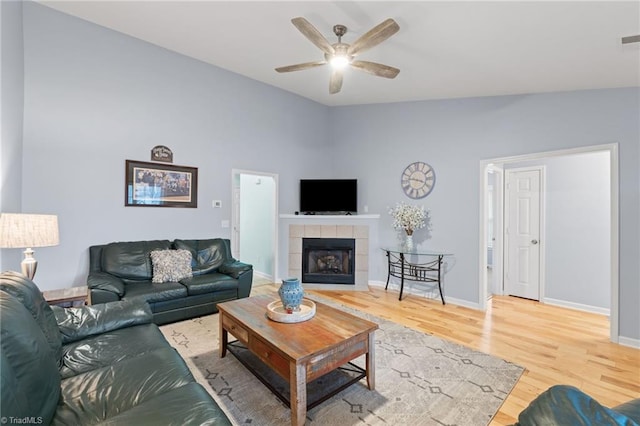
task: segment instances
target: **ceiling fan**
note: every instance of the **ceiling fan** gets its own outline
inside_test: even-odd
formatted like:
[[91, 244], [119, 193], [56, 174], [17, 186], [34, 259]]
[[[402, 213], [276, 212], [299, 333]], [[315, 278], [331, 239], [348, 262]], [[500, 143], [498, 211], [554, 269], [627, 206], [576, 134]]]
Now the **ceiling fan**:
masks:
[[378, 76], [392, 79], [397, 76], [400, 70], [390, 66], [378, 63], [353, 59], [359, 54], [379, 44], [396, 33], [399, 29], [399, 25], [391, 18], [384, 21], [367, 32], [351, 44], [343, 43], [341, 39], [347, 32], [347, 27], [343, 25], [334, 25], [333, 30], [339, 42], [332, 44], [311, 24], [304, 17], [296, 17], [291, 20], [294, 26], [315, 45], [324, 52], [324, 60], [303, 63], [276, 68], [275, 70], [280, 73], [303, 70], [331, 63], [333, 70], [330, 78], [329, 91], [333, 95], [341, 90], [343, 79], [343, 68], [348, 65], [356, 69]]

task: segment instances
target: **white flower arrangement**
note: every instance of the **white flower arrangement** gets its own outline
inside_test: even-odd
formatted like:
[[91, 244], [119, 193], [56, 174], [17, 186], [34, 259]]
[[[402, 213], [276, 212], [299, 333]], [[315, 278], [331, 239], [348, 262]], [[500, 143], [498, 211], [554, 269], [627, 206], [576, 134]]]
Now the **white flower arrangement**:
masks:
[[389, 209], [389, 213], [393, 218], [393, 227], [398, 230], [404, 230], [407, 235], [412, 235], [415, 230], [423, 228], [430, 224], [430, 212], [422, 206], [410, 205], [403, 203], [397, 203], [395, 207]]

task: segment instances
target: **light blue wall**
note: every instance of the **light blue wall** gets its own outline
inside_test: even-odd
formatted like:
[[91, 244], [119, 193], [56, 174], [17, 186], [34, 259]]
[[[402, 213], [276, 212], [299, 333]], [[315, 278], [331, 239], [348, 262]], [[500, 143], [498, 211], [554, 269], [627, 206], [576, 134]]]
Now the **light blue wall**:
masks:
[[[330, 109], [333, 139], [347, 141], [336, 166], [336, 174], [348, 171], [359, 177], [361, 187], [361, 205], [367, 204], [371, 213], [381, 213], [380, 240], [382, 244], [393, 242], [395, 237], [386, 208], [398, 201], [408, 200], [402, 193], [399, 182], [400, 175], [405, 165], [417, 160], [425, 161], [435, 168], [437, 180], [434, 190], [422, 203], [431, 210], [433, 222], [432, 239], [423, 244], [436, 248], [444, 248], [456, 253], [447, 277], [446, 292], [448, 296], [469, 301], [478, 301], [479, 191], [479, 160], [618, 142], [620, 156], [620, 335], [640, 339], [640, 272], [638, 268], [640, 228], [640, 167], [638, 154], [640, 142], [640, 88], [630, 88], [545, 94], [339, 107]], [[384, 277], [384, 257], [378, 253], [380, 267], [371, 278], [378, 279]]]
[[[0, 212], [21, 212], [22, 170], [23, 93], [23, 74], [22, 3], [13, 1], [0, 1], [0, 16], [1, 62], [0, 81], [1, 114], [0, 172], [1, 185], [0, 194]], [[22, 258], [21, 249], [5, 249], [0, 251], [0, 270], [19, 268], [18, 264]]]
[[[281, 180], [280, 210], [293, 211], [297, 205], [297, 182], [304, 173], [322, 173], [322, 164], [330, 160], [323, 147], [326, 136], [328, 107], [121, 34], [69, 16], [34, 3], [24, 3], [25, 81], [24, 109], [25, 113], [23, 188], [25, 211], [41, 211], [59, 215], [61, 242], [59, 247], [38, 250], [38, 284], [44, 289], [84, 284], [88, 268], [88, 247], [93, 244], [140, 239], [230, 237], [229, 228], [221, 229], [221, 220], [231, 220], [231, 168], [279, 172]], [[174, 152], [174, 164], [199, 167], [199, 208], [193, 209], [124, 207], [125, 159], [149, 161], [151, 148], [159, 144], [169, 146]], [[215, 199], [222, 200], [222, 209], [213, 209], [211, 203]]]
[[[231, 169], [257, 170], [279, 174], [279, 212], [288, 214], [298, 209], [298, 181], [303, 176], [356, 176], [359, 181], [359, 205], [381, 215], [379, 244], [396, 242], [386, 208], [405, 198], [400, 189], [400, 172], [410, 162], [420, 160], [430, 163], [437, 172], [436, 188], [423, 202], [433, 213], [433, 236], [426, 244], [455, 251], [446, 282], [446, 294], [470, 302], [478, 301], [479, 162], [483, 159], [615, 142], [620, 143], [620, 335], [640, 340], [640, 275], [639, 144], [640, 89], [624, 89], [387, 104], [329, 108], [257, 82], [57, 12], [35, 3], [24, 3], [24, 120], [22, 210], [60, 214], [61, 246], [38, 250], [38, 283], [43, 289], [81, 285], [87, 274], [88, 246], [112, 241], [160, 238], [230, 237], [229, 230], [220, 228], [221, 219], [230, 219]], [[124, 159], [147, 160], [151, 148], [159, 143], [173, 148], [175, 163], [200, 167], [199, 209], [124, 208]], [[385, 261], [381, 254], [370, 279], [384, 280]], [[223, 199], [223, 209], [211, 209], [212, 199]]]
[[[546, 204], [548, 210], [546, 257], [554, 262], [547, 268], [545, 297], [608, 309], [610, 305], [610, 251], [610, 181], [609, 152], [549, 159], [547, 163], [547, 181]], [[554, 211], [562, 211], [563, 215], [553, 214]]]

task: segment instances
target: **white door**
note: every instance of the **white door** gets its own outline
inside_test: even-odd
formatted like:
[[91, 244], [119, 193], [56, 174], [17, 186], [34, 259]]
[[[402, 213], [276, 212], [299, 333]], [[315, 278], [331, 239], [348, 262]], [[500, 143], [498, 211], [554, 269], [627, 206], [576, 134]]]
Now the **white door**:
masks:
[[507, 294], [535, 300], [540, 300], [540, 239], [541, 219], [540, 198], [542, 169], [506, 170], [507, 194], [507, 218], [506, 236], [508, 247], [505, 286]]

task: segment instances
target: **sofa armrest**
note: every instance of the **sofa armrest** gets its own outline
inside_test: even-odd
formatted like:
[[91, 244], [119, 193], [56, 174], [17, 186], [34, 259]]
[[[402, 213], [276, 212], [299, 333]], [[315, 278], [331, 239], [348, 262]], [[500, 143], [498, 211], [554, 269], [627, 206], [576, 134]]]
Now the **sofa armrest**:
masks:
[[123, 281], [119, 278], [110, 274], [103, 272], [95, 272], [88, 275], [87, 283], [88, 289], [95, 290], [99, 290], [108, 291], [117, 294], [119, 299], [121, 297], [125, 294], [125, 285]]
[[228, 275], [234, 278], [234, 279], [238, 279], [242, 273], [253, 269], [252, 265], [244, 263], [234, 259], [224, 263], [219, 267], [218, 272]]
[[242, 298], [249, 297], [251, 291], [253, 274], [253, 266], [231, 258], [231, 261], [226, 262], [218, 268], [218, 272], [228, 275], [238, 280], [238, 298]]
[[146, 302], [138, 301], [117, 301], [98, 305], [63, 308], [56, 306], [52, 306], [61, 335], [63, 344], [73, 342], [90, 336], [137, 325], [151, 323], [153, 319], [153, 315], [149, 306]]

